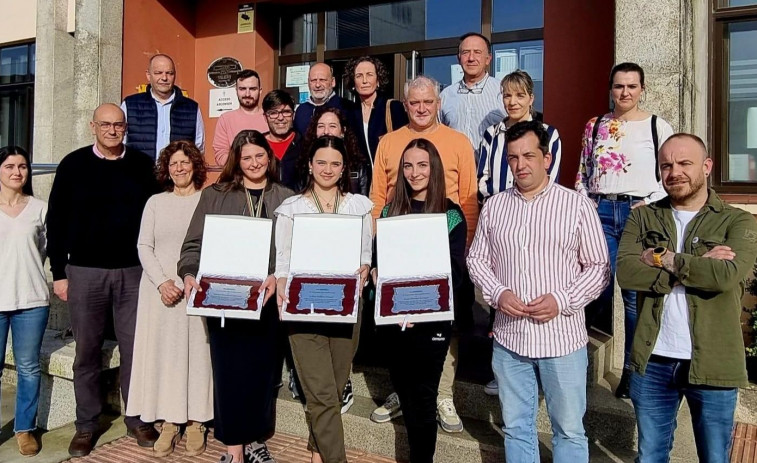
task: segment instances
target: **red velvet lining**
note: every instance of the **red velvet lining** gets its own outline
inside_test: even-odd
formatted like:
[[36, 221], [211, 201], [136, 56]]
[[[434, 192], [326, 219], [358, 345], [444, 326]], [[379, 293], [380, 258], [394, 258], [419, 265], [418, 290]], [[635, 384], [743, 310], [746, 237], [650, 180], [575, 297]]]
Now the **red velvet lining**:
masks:
[[322, 309], [314, 309], [314, 313], [325, 315], [338, 316], [351, 316], [354, 312], [354, 305], [357, 282], [355, 278], [303, 277], [294, 276], [290, 284], [288, 297], [289, 301], [286, 308], [286, 312], [292, 314], [307, 314], [311, 313], [311, 309], [297, 309], [302, 284], [310, 283], [321, 284], [333, 284], [344, 285], [344, 296], [342, 304], [342, 312], [336, 312], [332, 310]]
[[[432, 313], [442, 313], [450, 311], [449, 302], [449, 283], [447, 279], [434, 279], [430, 280], [419, 280], [382, 283], [380, 314], [382, 317]], [[392, 313], [394, 289], [397, 288], [423, 286], [428, 286], [430, 285], [438, 285], [439, 289], [439, 298], [438, 303], [441, 310], [420, 310], [404, 312], [400, 314]]]
[[[195, 296], [194, 303], [195, 307], [231, 310], [249, 310], [254, 311], [259, 310], [257, 303], [263, 281], [261, 280], [244, 280], [209, 277], [202, 277], [199, 284], [203, 292], [197, 292]], [[214, 283], [227, 284], [245, 286], [250, 288], [249, 296], [246, 308], [232, 308], [210, 304], [206, 305], [204, 303], [205, 298], [210, 287]]]

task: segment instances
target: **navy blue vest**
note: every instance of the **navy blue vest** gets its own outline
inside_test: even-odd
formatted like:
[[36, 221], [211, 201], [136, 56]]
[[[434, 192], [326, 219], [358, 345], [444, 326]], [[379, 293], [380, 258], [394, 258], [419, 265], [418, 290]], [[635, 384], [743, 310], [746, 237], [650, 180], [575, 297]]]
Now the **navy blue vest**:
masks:
[[[155, 148], [158, 124], [158, 114], [155, 100], [152, 96], [149, 84], [145, 92], [132, 95], [125, 98], [128, 122], [127, 135], [127, 146], [143, 152], [156, 159], [158, 154]], [[174, 86], [175, 95], [170, 112], [170, 141], [183, 140], [195, 142], [196, 134], [196, 120], [198, 113], [198, 104], [193, 100], [183, 96], [180, 88]]]

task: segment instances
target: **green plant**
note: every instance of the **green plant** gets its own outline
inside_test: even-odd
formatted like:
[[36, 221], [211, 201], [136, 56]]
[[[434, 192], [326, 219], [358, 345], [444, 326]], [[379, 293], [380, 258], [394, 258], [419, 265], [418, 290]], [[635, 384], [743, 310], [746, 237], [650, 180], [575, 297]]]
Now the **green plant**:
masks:
[[[757, 305], [753, 306], [755, 307], [742, 309], [750, 314], [747, 325], [751, 339], [750, 343], [746, 348], [746, 356], [749, 357], [757, 358]], [[747, 289], [748, 293], [754, 296], [757, 296], [757, 265], [753, 272], [753, 278], [748, 281]]]

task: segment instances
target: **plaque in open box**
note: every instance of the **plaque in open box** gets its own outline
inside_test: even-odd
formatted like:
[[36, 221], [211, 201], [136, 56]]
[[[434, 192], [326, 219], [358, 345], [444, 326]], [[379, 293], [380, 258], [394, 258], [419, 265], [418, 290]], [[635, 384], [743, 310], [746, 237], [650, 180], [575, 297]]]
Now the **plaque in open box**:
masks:
[[296, 214], [294, 218], [289, 273], [286, 287], [287, 303], [282, 311], [282, 320], [345, 323], [353, 323], [357, 322], [358, 302], [360, 293], [359, 276], [355, 273], [360, 266], [363, 218], [359, 216], [336, 214]]
[[377, 268], [378, 272], [375, 310], [374, 314], [376, 325], [380, 325], [454, 320], [454, 310], [449, 243], [446, 214], [411, 214], [377, 220]]
[[188, 315], [253, 319], [260, 319], [264, 294], [260, 289], [267, 276], [270, 252], [272, 225], [272, 220], [238, 216], [207, 215], [205, 220], [199, 270], [197, 279], [202, 291], [192, 291], [187, 308]]

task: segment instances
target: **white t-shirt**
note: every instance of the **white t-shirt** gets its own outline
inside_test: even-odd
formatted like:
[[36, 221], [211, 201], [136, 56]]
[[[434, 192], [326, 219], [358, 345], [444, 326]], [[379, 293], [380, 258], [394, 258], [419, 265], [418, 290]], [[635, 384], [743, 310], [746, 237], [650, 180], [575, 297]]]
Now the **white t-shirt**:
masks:
[[[689, 322], [688, 304], [686, 298], [685, 286], [677, 285], [672, 290], [670, 294], [665, 297], [663, 307], [661, 328], [652, 354], [679, 359], [691, 359], [692, 343]], [[673, 209], [673, 216], [676, 227], [677, 243], [676, 252], [682, 252], [685, 230], [690, 221], [694, 218], [698, 211], [680, 211]]]

